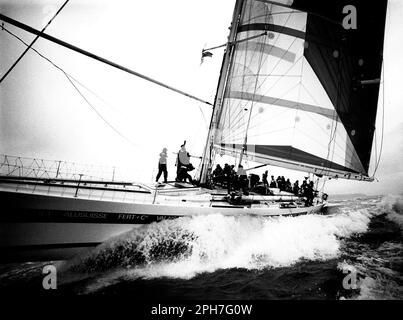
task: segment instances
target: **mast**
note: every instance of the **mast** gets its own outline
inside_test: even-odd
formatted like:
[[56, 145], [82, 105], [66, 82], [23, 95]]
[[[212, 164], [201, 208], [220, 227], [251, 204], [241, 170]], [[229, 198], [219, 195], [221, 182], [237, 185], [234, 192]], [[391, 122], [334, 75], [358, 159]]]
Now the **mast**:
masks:
[[225, 87], [234, 52], [234, 42], [236, 38], [240, 15], [243, 6], [244, 0], [236, 0], [230, 30], [231, 28], [225, 51], [216, 93], [207, 139], [203, 154], [200, 175], [200, 183], [205, 184], [207, 181], [208, 174], [211, 169], [212, 163], [212, 157], [214, 140], [217, 133], [220, 118], [222, 111], [222, 105]]

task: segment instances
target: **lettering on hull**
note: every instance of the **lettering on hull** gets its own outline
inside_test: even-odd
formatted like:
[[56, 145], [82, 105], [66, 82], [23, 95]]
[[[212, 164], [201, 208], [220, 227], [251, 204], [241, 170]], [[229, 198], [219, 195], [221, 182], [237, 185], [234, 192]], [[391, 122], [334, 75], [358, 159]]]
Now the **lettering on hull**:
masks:
[[78, 211], [62, 210], [32, 209], [22, 208], [8, 209], [7, 213], [0, 216], [0, 222], [50, 222], [95, 223], [107, 223], [130, 224], [145, 224], [170, 219], [178, 218], [179, 216], [144, 214], [129, 213], [107, 212]]

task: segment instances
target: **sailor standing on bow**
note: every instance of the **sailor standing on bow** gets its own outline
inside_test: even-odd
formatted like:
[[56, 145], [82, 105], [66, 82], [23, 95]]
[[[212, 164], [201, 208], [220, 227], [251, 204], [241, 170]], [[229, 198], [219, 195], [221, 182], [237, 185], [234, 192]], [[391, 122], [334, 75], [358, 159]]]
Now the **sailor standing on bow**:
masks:
[[163, 148], [162, 153], [161, 151], [158, 165], [158, 173], [156, 179], [157, 184], [162, 172], [164, 175], [164, 183], [167, 183], [168, 172], [167, 171], [167, 156], [168, 158], [167, 152], [167, 148]]

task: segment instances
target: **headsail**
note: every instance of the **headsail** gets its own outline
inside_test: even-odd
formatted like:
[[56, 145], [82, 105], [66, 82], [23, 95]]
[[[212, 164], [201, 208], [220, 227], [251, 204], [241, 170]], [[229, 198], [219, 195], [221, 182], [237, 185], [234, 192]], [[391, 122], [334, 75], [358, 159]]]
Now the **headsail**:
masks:
[[[222, 91], [217, 93], [212, 121], [210, 146], [218, 153], [230, 154], [255, 161], [313, 173], [352, 179], [367, 179], [374, 131], [381, 71], [387, 0], [380, 0], [375, 7], [362, 0], [341, 1], [287, 0], [276, 1], [260, 0], [238, 0], [239, 14], [232, 22], [232, 28], [236, 28], [232, 39], [231, 52], [225, 57], [229, 66], [225, 78], [221, 79]], [[355, 5], [358, 16], [358, 29], [347, 29], [342, 26], [344, 16], [343, 9], [345, 5]]]

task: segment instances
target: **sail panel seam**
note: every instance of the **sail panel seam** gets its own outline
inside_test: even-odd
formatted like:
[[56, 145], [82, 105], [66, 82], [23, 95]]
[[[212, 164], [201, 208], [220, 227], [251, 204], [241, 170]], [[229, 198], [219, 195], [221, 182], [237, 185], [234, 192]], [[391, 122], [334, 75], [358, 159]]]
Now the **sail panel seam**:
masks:
[[270, 31], [278, 33], [284, 34], [302, 39], [305, 39], [305, 33], [306, 32], [295, 29], [288, 27], [273, 24], [269, 23], [251, 23], [253, 24], [248, 24], [239, 26], [237, 32], [238, 30], [238, 33], [250, 31], [258, 31], [256, 30], [265, 31]]

